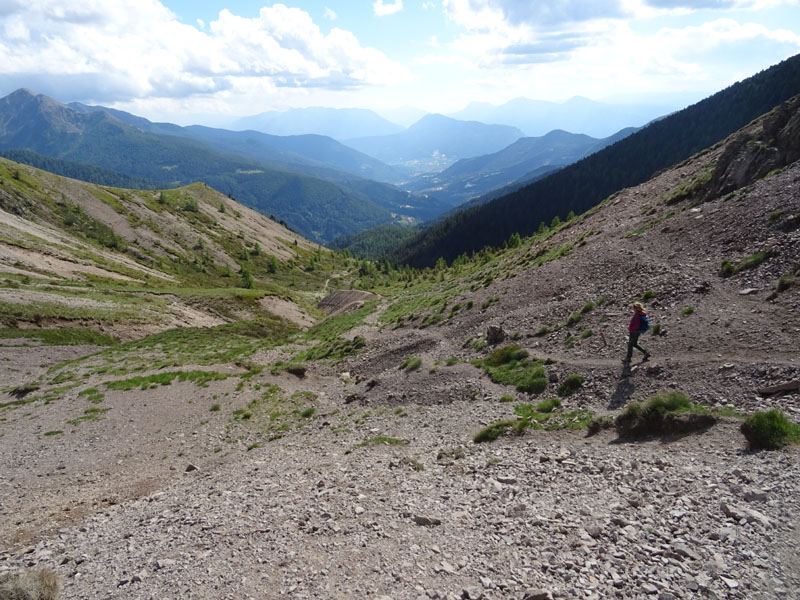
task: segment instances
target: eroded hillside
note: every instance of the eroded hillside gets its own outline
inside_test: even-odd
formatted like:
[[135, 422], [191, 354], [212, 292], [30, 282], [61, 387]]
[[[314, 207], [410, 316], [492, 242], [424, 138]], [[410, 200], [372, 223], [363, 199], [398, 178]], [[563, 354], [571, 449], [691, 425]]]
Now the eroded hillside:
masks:
[[104, 332], [125, 340], [178, 326], [208, 326], [276, 314], [306, 328], [322, 315], [314, 309], [325, 280], [338, 268], [330, 254], [279, 224], [200, 183], [175, 190], [143, 191], [109, 188], [60, 177], [16, 163], [0, 159], [0, 270], [5, 276], [0, 292], [5, 326], [78, 326]]

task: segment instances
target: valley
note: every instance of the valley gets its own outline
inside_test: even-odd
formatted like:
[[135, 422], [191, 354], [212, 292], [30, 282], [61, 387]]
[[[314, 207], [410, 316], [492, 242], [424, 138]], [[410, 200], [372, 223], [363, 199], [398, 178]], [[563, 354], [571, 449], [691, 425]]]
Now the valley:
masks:
[[[796, 98], [731, 136], [642, 182], [619, 190], [588, 211], [465, 257], [419, 269], [363, 260], [318, 246], [203, 184], [162, 191], [123, 190], [68, 180], [8, 161], [0, 162], [3, 338], [0, 342], [0, 437], [5, 459], [0, 467], [0, 573], [44, 569], [58, 577], [65, 598], [245, 597], [344, 598], [793, 598], [799, 588], [798, 446], [752, 451], [740, 429], [745, 417], [774, 408], [800, 421], [798, 340], [800, 336], [800, 164], [792, 153], [800, 106]], [[613, 420], [658, 396], [685, 397], [706, 420], [695, 430], [669, 430], [643, 438], [621, 435]], [[643, 301], [654, 328], [642, 338], [653, 358], [623, 365], [630, 304]], [[344, 297], [322, 303], [333, 290]]]

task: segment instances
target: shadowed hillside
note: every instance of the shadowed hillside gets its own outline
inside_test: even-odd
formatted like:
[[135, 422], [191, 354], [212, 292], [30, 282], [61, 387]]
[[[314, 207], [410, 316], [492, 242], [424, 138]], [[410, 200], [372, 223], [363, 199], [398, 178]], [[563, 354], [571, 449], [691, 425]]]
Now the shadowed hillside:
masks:
[[595, 205], [616, 191], [645, 181], [658, 171], [683, 160], [697, 152], [720, 141], [752, 120], [800, 92], [800, 56], [795, 56], [696, 104], [659, 121], [607, 148], [538, 182], [484, 205], [466, 210], [429, 229], [399, 249], [392, 257], [399, 263], [408, 263], [416, 266], [431, 265], [441, 256], [450, 262], [460, 254], [478, 251], [484, 246], [500, 246], [514, 233], [530, 235], [543, 223], [549, 225], [554, 217], [565, 218], [569, 212], [580, 213]]

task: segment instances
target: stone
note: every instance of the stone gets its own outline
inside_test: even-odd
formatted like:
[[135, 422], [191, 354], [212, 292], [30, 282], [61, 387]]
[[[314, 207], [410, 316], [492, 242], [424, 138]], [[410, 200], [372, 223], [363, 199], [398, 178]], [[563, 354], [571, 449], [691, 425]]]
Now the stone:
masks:
[[533, 588], [526, 590], [523, 596], [523, 600], [553, 600], [553, 596], [551, 592], [547, 590], [543, 589], [538, 589]]
[[440, 519], [431, 517], [421, 516], [418, 515], [413, 517], [413, 521], [418, 525], [423, 526], [439, 526], [442, 522]]

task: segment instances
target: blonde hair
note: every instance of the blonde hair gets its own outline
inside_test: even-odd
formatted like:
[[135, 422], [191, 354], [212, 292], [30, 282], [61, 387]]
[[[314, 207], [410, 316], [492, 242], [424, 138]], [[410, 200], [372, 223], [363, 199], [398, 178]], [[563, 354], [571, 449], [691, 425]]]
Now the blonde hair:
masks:
[[638, 312], [644, 312], [644, 307], [642, 303], [640, 302], [634, 302], [633, 305], [634, 310]]

